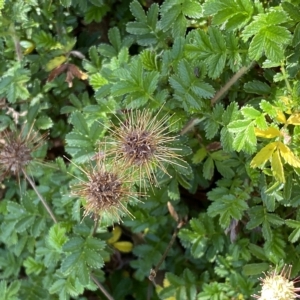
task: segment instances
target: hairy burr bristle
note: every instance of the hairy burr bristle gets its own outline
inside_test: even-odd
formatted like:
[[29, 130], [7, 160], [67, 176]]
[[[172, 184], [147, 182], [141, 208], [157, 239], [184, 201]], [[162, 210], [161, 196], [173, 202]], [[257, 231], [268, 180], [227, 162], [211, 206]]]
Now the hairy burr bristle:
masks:
[[22, 169], [25, 166], [32, 160], [31, 155], [31, 150], [23, 143], [19, 143], [15, 141], [11, 141], [11, 143], [4, 145], [0, 152], [0, 157], [1, 165], [2, 163], [4, 169], [12, 171], [14, 173], [19, 173]]
[[136, 111], [133, 110], [129, 112], [125, 121], [120, 120], [120, 126], [113, 125], [113, 129], [109, 129], [112, 133], [105, 145], [108, 145], [107, 154], [109, 156], [114, 156], [118, 161], [122, 161], [126, 168], [139, 171], [139, 177], [141, 185], [147, 177], [151, 183], [158, 184], [155, 175], [155, 171], [158, 169], [168, 174], [165, 164], [178, 164], [181, 159], [179, 154], [175, 153], [178, 149], [170, 147], [169, 144], [175, 141], [177, 137], [170, 136], [168, 130], [169, 128], [167, 123], [171, 119], [167, 114], [160, 119], [158, 119], [158, 114], [153, 116], [150, 110]]
[[122, 182], [118, 179], [117, 175], [107, 172], [99, 173], [95, 173], [90, 176], [88, 184], [88, 191], [87, 191], [89, 198], [94, 200], [93, 204], [96, 208], [100, 210], [111, 205], [115, 205], [118, 204], [118, 200], [121, 194]]
[[259, 295], [251, 295], [259, 300], [270, 300], [268, 299], [277, 300], [288, 300], [292, 299], [299, 298], [298, 292], [300, 291], [300, 288], [295, 287], [294, 284], [298, 281], [299, 277], [294, 280], [290, 280], [292, 266], [290, 264], [289, 266], [285, 265], [279, 274], [276, 269], [267, 273], [265, 278], [260, 278], [262, 282], [262, 288]]
[[93, 213], [95, 220], [104, 213], [114, 217], [120, 222], [120, 215], [124, 213], [130, 214], [126, 207], [126, 203], [131, 198], [135, 199], [131, 187], [130, 175], [127, 174], [121, 166], [105, 161], [105, 159], [97, 157], [97, 162], [94, 167], [86, 168], [79, 168], [86, 175], [87, 179], [80, 182], [73, 186], [72, 193], [85, 199], [86, 200], [84, 216]]
[[124, 156], [126, 156], [128, 160], [132, 161], [134, 164], [138, 165], [142, 164], [146, 161], [151, 159], [156, 150], [155, 140], [151, 137], [151, 133], [146, 131], [140, 132], [136, 130], [128, 133], [124, 138], [122, 149], [124, 152]]
[[32, 154], [36, 149], [40, 147], [46, 135], [39, 136], [37, 132], [33, 132], [32, 127], [26, 135], [24, 133], [24, 126], [20, 132], [16, 132], [6, 131], [2, 132], [2, 137], [0, 145], [0, 168], [3, 177], [7, 174], [12, 172], [17, 175], [19, 175], [21, 171], [24, 171], [26, 166], [32, 161]]

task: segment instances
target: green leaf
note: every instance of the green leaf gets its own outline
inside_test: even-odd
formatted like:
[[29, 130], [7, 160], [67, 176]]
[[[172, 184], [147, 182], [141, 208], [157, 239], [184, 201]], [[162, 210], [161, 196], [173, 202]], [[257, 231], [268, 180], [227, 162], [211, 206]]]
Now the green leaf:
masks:
[[267, 58], [274, 62], [280, 62], [284, 57], [284, 49], [286, 44], [288, 44], [291, 39], [291, 35], [289, 31], [284, 27], [278, 25], [287, 21], [287, 16], [281, 11], [273, 11], [266, 14], [261, 14], [257, 16], [255, 21], [248, 25], [245, 29], [242, 34], [245, 41], [254, 35], [249, 48], [249, 55], [251, 59], [256, 60], [260, 59], [264, 51]]
[[45, 288], [42, 287], [42, 280], [39, 276], [35, 276], [35, 280], [32, 280], [31, 278], [25, 281], [22, 281], [22, 285], [19, 293], [21, 298], [21, 299], [28, 300], [35, 300], [44, 299], [48, 292]]
[[253, 255], [261, 260], [266, 260], [266, 258], [263, 248], [258, 246], [254, 244], [249, 243], [251, 244], [249, 244], [249, 249], [250, 251]]
[[122, 42], [120, 32], [118, 28], [116, 27], [112, 27], [114, 28], [109, 29], [108, 34], [109, 41], [115, 50], [117, 50], [118, 53], [121, 48], [122, 48]]
[[198, 164], [198, 163], [202, 162], [207, 155], [207, 150], [203, 147], [198, 150], [197, 151], [194, 155], [192, 159], [192, 161], [194, 164]]
[[30, 80], [29, 71], [20, 67], [19, 64], [16, 64], [6, 72], [6, 76], [1, 78], [0, 81], [0, 95], [6, 96], [9, 103], [14, 103], [19, 99], [26, 100], [28, 99], [30, 95], [28, 90], [26, 86], [26, 83]]
[[87, 24], [91, 23], [93, 21], [97, 22], [101, 22], [102, 19], [106, 14], [109, 10], [109, 7], [105, 5], [100, 7], [98, 6], [92, 6], [85, 12], [84, 19]]
[[8, 283], [6, 281], [2, 280], [0, 282], [0, 300], [17, 300], [19, 299], [18, 295], [18, 291], [20, 290], [21, 285], [19, 281], [12, 281], [8, 286]]
[[191, 300], [196, 300], [197, 293], [196, 284], [196, 280], [194, 275], [190, 270], [186, 269], [182, 273], [181, 277], [174, 275], [176, 274], [168, 273], [166, 274], [166, 278], [170, 284], [171, 285], [167, 287], [162, 289], [159, 293], [159, 296], [163, 299], [167, 299], [165, 298], [172, 296], [170, 295], [175, 295], [176, 299]]
[[104, 56], [107, 57], [111, 58], [117, 56], [118, 52], [117, 49], [116, 49], [110, 45], [106, 44], [100, 44], [98, 48], [99, 49], [99, 53]]
[[229, 226], [232, 219], [241, 220], [242, 216], [243, 218], [244, 211], [248, 209], [248, 205], [246, 201], [247, 197], [245, 199], [239, 195], [224, 195], [220, 198], [216, 200], [212, 196], [212, 195], [209, 191], [208, 197], [215, 201], [208, 207], [208, 216], [214, 217], [220, 215], [219, 223], [222, 228], [226, 228]]
[[168, 186], [168, 195], [171, 200], [179, 200], [180, 198], [180, 193], [177, 180], [176, 179], [172, 179], [169, 185]]
[[217, 52], [221, 53], [225, 51], [226, 51], [226, 45], [225, 40], [220, 30], [219, 30], [215, 27], [209, 27], [209, 32], [208, 30], [209, 38], [212, 48]]
[[164, 1], [164, 2], [160, 9], [161, 21], [161, 26], [164, 32], [170, 29], [175, 23], [177, 19], [180, 15], [182, 12], [181, 5], [178, 5], [175, 0], [172, 4], [171, 1]]
[[36, 121], [36, 123], [35, 123], [38, 128], [44, 130], [51, 128], [53, 126], [53, 122], [52, 122], [51, 118], [50, 118], [46, 116], [43, 116], [39, 117]]
[[80, 283], [78, 279], [73, 276], [68, 276], [67, 279], [59, 279], [57, 280], [50, 286], [49, 291], [50, 294], [59, 294], [61, 300], [62, 299], [67, 298], [70, 294], [73, 298], [83, 293], [84, 288]]
[[94, 90], [98, 90], [101, 87], [107, 84], [108, 83], [107, 79], [104, 78], [101, 74], [97, 73], [89, 77], [89, 81], [92, 86]]
[[43, 31], [44, 30], [39, 30], [38, 32], [37, 30], [33, 36], [33, 39], [35, 43], [37, 48], [46, 48], [47, 50], [57, 48], [58, 46], [58, 44], [51, 34], [51, 33]]
[[300, 23], [298, 23], [294, 31], [293, 39], [292, 43], [295, 48], [300, 42]]
[[276, 117], [277, 116], [277, 112], [276, 107], [275, 107], [269, 102], [265, 100], [262, 100], [260, 103], [260, 107], [261, 109], [272, 117]]
[[254, 130], [254, 125], [253, 120], [252, 122], [250, 118], [246, 120], [239, 120], [231, 122], [227, 127], [230, 132], [235, 133], [233, 141], [233, 145], [232, 145], [235, 150], [239, 152], [239, 151], [243, 150], [249, 153], [253, 153], [255, 150], [256, 144], [257, 142]]
[[202, 15], [202, 9], [201, 4], [196, 1], [183, 1], [182, 6], [182, 13], [186, 16], [190, 18], [200, 18]]
[[293, 220], [291, 219], [287, 219], [289, 220], [285, 220], [285, 224], [289, 227], [294, 229], [289, 236], [288, 239], [291, 243], [294, 243], [298, 241], [300, 237], [300, 221]]
[[92, 146], [92, 145], [89, 138], [79, 133], [72, 132], [68, 134], [67, 133], [66, 140], [69, 146], [76, 146], [80, 149], [82, 149], [82, 147], [87, 148], [91, 148]]
[[229, 124], [227, 128], [232, 132], [237, 133], [243, 132], [246, 128], [252, 124], [252, 121], [248, 119], [249, 120], [240, 120], [234, 121]]
[[134, 0], [130, 5], [130, 10], [132, 14], [136, 19], [137, 20], [142, 22], [146, 22], [146, 18], [147, 19], [144, 11], [141, 5], [138, 1]]
[[209, 84], [204, 82], [194, 82], [194, 84], [195, 85], [191, 86], [191, 90], [197, 95], [201, 96], [202, 98], [207, 99], [212, 97], [215, 91], [213, 87]]
[[269, 264], [267, 263], [254, 263], [252, 264], [246, 264], [243, 268], [243, 275], [244, 273], [247, 277], [248, 276], [258, 275], [269, 269]]
[[219, 104], [217, 104], [213, 109], [213, 111], [211, 115], [205, 120], [205, 134], [207, 139], [211, 139], [216, 135], [218, 131], [222, 121], [222, 117], [224, 112], [224, 108], [223, 105]]
[[270, 86], [267, 84], [263, 82], [256, 80], [252, 80], [254, 81], [249, 82], [244, 85], [245, 91], [248, 93], [253, 93], [261, 95], [266, 95], [270, 94], [271, 90]]
[[202, 236], [195, 239], [193, 241], [191, 249], [191, 254], [196, 258], [200, 258], [204, 256], [207, 250], [208, 246], [208, 238]]
[[262, 206], [253, 206], [249, 211], [250, 220], [247, 224], [247, 228], [249, 229], [253, 229], [263, 223], [263, 222], [265, 218], [265, 212]]
[[85, 247], [92, 250], [97, 251], [104, 249], [106, 244], [104, 241], [91, 237], [88, 237], [85, 242]]
[[263, 33], [258, 33], [252, 40], [250, 44], [249, 53], [250, 58], [254, 60], [256, 60], [260, 59], [263, 53], [265, 40], [264, 37]]
[[185, 34], [187, 24], [187, 20], [185, 16], [192, 18], [200, 18], [202, 14], [202, 9], [198, 2], [194, 0], [190, 0], [182, 1], [180, 0], [176, 1], [168, 0], [164, 1], [160, 8], [161, 22], [160, 24], [163, 31], [167, 32], [166, 31], [172, 28], [172, 33], [173, 37], [181, 36]]
[[70, 7], [72, 2], [72, 0], [60, 0], [61, 5], [63, 5], [65, 7]]
[[68, 256], [64, 259], [61, 265], [61, 271], [66, 274], [70, 274], [71, 271], [77, 267], [78, 262], [82, 259], [81, 257], [81, 253], [80, 251], [76, 251]]
[[45, 266], [41, 263], [37, 261], [31, 257], [28, 257], [24, 262], [24, 266], [26, 269], [26, 274], [28, 274], [28, 275], [33, 273], [37, 275], [41, 273], [43, 271], [44, 267]]
[[27, 215], [19, 220], [15, 225], [15, 230], [18, 232], [23, 232], [31, 226], [32, 226], [35, 220], [35, 216]]
[[159, 69], [160, 67], [156, 57], [155, 52], [148, 49], [143, 51], [142, 51], [140, 55], [141, 56], [141, 60], [144, 68], [150, 71], [159, 71]]
[[89, 129], [87, 124], [82, 114], [78, 112], [74, 112], [71, 116], [70, 121], [71, 119], [71, 122], [74, 126], [74, 128], [76, 131], [85, 135], [88, 136], [89, 132]]
[[100, 71], [102, 61], [100, 57], [97, 49], [96, 46], [92, 46], [89, 50], [89, 55], [90, 61], [87, 60], [83, 60], [83, 67], [90, 73], [88, 74], [96, 73]]
[[242, 115], [246, 118], [251, 119], [255, 119], [261, 116], [261, 112], [250, 106], [246, 106], [241, 109], [241, 111]]
[[152, 4], [148, 11], [147, 16], [145, 13], [140, 3], [136, 0], [130, 4], [130, 9], [136, 20], [136, 21], [127, 23], [126, 28], [127, 32], [138, 36], [137, 41], [140, 44], [145, 46], [155, 43], [158, 39], [160, 35], [160, 29], [158, 25], [157, 27], [159, 6], [156, 4]]
[[242, 50], [240, 49], [241, 47], [239, 39], [236, 36], [233, 32], [231, 32], [227, 35], [226, 39], [227, 51], [226, 50], [227, 55], [228, 63], [227, 63], [232, 71], [236, 72], [242, 67], [243, 61], [243, 56], [241, 52]]
[[218, 28], [213, 27], [209, 27], [208, 35], [203, 32], [199, 30], [192, 33], [193, 38], [191, 39], [192, 43], [185, 46], [185, 52], [189, 58], [198, 58], [199, 60], [203, 59], [205, 62], [208, 69], [208, 76], [214, 79], [220, 76], [225, 66], [227, 55], [226, 42], [222, 33]]
[[216, 168], [221, 175], [225, 178], [230, 178], [234, 177], [235, 173], [233, 169], [231, 167], [231, 162], [230, 160], [226, 162], [226, 164], [223, 162], [215, 161], [215, 164]]
[[223, 70], [225, 66], [226, 58], [226, 45], [224, 37], [218, 29], [213, 27], [209, 27], [209, 31], [208, 31], [212, 49], [214, 49], [214, 54], [207, 58], [206, 62], [208, 66], [208, 75], [212, 78], [216, 78], [220, 75]]
[[61, 252], [62, 250], [63, 245], [65, 244], [67, 240], [66, 233], [66, 229], [60, 226], [62, 225], [58, 223], [59, 224], [54, 224], [49, 231], [48, 237], [47, 241], [50, 246], [56, 250], [56, 251]]
[[125, 102], [128, 107], [135, 108], [142, 106], [151, 98], [155, 91], [158, 83], [159, 77], [159, 73], [156, 71], [147, 72], [143, 70], [142, 60], [138, 58], [133, 60], [128, 69], [118, 70], [120, 80], [114, 84], [111, 90], [113, 96], [119, 96], [126, 95], [124, 103]]
[[186, 60], [183, 59], [178, 63], [177, 74], [170, 77], [169, 82], [175, 92], [173, 97], [179, 101], [184, 101], [184, 107], [187, 111], [189, 106], [199, 109], [205, 105], [204, 99], [208, 99], [214, 95], [214, 91], [213, 87], [208, 84], [204, 82], [199, 80], [195, 75], [191, 67]]
[[80, 237], [75, 237], [67, 241], [63, 246], [63, 251], [68, 252], [73, 252], [80, 249], [84, 244], [84, 240]]
[[285, 246], [286, 248], [286, 241], [281, 233], [277, 231], [273, 231], [273, 235], [272, 235], [271, 239], [267, 240], [264, 246], [264, 248], [267, 258], [273, 263], [278, 265], [279, 261], [284, 260], [286, 257]]
[[159, 5], [155, 3], [153, 3], [150, 7], [147, 14], [147, 23], [152, 30], [156, 28], [157, 27], [158, 17], [159, 9]]
[[283, 191], [283, 196], [286, 201], [289, 201], [291, 198], [293, 187], [293, 176], [292, 174], [288, 174], [290, 175], [286, 176], [286, 180]]
[[264, 40], [265, 52], [266, 57], [272, 61], [277, 62], [279, 62], [284, 59], [284, 54], [282, 48], [284, 48], [276, 43], [275, 43], [269, 39], [265, 38], [267, 39]]
[[65, 243], [63, 247], [63, 251], [68, 252], [68, 256], [64, 259], [61, 265], [61, 270], [65, 275], [72, 274], [77, 276], [79, 280], [82, 285], [87, 285], [90, 280], [89, 270], [92, 268], [96, 268], [97, 269], [102, 267], [104, 263], [102, 255], [106, 255], [103, 250], [105, 243], [95, 238], [89, 236], [85, 241], [80, 237], [74, 237]]
[[286, 2], [281, 3], [281, 5], [285, 12], [287, 12], [290, 17], [295, 21], [298, 22], [300, 21], [300, 17], [299, 15], [300, 11], [298, 5], [295, 5], [289, 2], [288, 2], [284, 1]]
[[214, 162], [212, 158], [210, 157], [208, 157], [205, 161], [203, 165], [203, 177], [209, 180], [211, 179], [214, 173]]
[[89, 0], [89, 2], [90, 2], [94, 5], [99, 7], [103, 6], [104, 2], [103, 0]]
[[29, 239], [27, 235], [24, 235], [23, 237], [19, 239], [18, 243], [15, 245], [14, 249], [14, 253], [16, 256], [20, 256], [20, 255], [24, 249], [26, 245], [27, 242], [29, 242]]
[[256, 207], [252, 207], [249, 211], [250, 220], [247, 225], [248, 230], [249, 229], [253, 229], [258, 226], [262, 224], [262, 232], [266, 240], [270, 241], [271, 240], [273, 235], [272, 234], [271, 224], [278, 226], [283, 224], [284, 221], [278, 216], [275, 214], [269, 213], [261, 206], [254, 206]]
[[213, 15], [212, 22], [213, 25], [220, 25], [228, 30], [233, 30], [238, 29], [244, 26], [248, 23], [251, 18], [254, 11], [254, 7], [253, 2], [248, 0], [236, 1], [226, 1], [220, 2], [222, 1], [209, 0], [211, 1], [206, 1], [203, 7], [204, 9], [204, 13], [207, 17]]
[[130, 22], [132, 23], [128, 23], [126, 29], [129, 33], [137, 35], [145, 35], [149, 33], [149, 26], [148, 28], [147, 24], [139, 22]]

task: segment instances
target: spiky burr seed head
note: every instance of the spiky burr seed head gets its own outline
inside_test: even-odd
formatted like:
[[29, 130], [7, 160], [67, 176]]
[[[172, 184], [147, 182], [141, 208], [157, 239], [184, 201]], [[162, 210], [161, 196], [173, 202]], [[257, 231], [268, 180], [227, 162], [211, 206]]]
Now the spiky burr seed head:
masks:
[[101, 218], [105, 213], [107, 217], [111, 217], [115, 219], [119, 222], [121, 221], [121, 216], [125, 214], [130, 214], [126, 207], [126, 203], [131, 199], [135, 199], [136, 193], [132, 192], [130, 177], [122, 168], [114, 163], [110, 166], [108, 162], [98, 158], [95, 167], [90, 166], [89, 168], [79, 168], [85, 175], [87, 179], [86, 180], [82, 180], [77, 184], [72, 187], [72, 194], [73, 194], [85, 199], [86, 202], [85, 207], [84, 217], [92, 213], [95, 220], [96, 219]]
[[37, 132], [33, 132], [32, 127], [29, 131], [28, 134], [24, 135], [24, 126], [20, 132], [5, 131], [1, 133], [0, 142], [0, 170], [4, 178], [7, 174], [12, 173], [18, 176], [33, 159], [32, 154], [35, 150], [41, 146], [45, 136], [39, 136]]
[[122, 161], [127, 168], [139, 169], [140, 182], [146, 177], [151, 182], [157, 183], [154, 173], [157, 168], [168, 174], [164, 163], [177, 164], [180, 159], [180, 155], [175, 152], [178, 149], [170, 147], [169, 143], [174, 142], [177, 138], [169, 135], [168, 124], [170, 117], [166, 115], [160, 119], [158, 117], [158, 112], [154, 117], [150, 110], [133, 110], [128, 112], [128, 117], [124, 122], [119, 119], [121, 125], [117, 126], [113, 125], [110, 138], [105, 142], [108, 146], [107, 153], [116, 157], [116, 159]]
[[300, 297], [296, 292], [300, 292], [300, 288], [297, 288], [294, 286], [295, 280], [290, 280], [291, 271], [292, 267], [291, 265], [287, 266], [285, 265], [279, 274], [276, 269], [267, 273], [265, 278], [260, 278], [262, 283], [261, 282], [262, 287], [260, 295], [253, 295], [254, 298], [261, 300], [292, 300]]

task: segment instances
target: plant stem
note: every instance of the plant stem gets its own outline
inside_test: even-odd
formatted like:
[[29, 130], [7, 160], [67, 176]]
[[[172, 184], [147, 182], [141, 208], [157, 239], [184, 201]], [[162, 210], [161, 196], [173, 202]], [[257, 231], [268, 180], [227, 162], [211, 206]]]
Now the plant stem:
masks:
[[[211, 100], [211, 106], [212, 106], [230, 89], [233, 84], [237, 81], [251, 68], [256, 64], [256, 62], [252, 62], [248, 67], [242, 67], [238, 72], [234, 74], [230, 80], [219, 90]], [[195, 125], [196, 125], [205, 119], [207, 117], [204, 117], [200, 118], [194, 118], [190, 119], [186, 125], [183, 128], [180, 133], [182, 135], [186, 134], [188, 132], [193, 129]]]
[[42, 196], [37, 189], [35, 184], [32, 180], [28, 175], [24, 169], [22, 170], [24, 175], [32, 187], [39, 198], [49, 214], [54, 222], [54, 223], [58, 223], [57, 222], [56, 218], [51, 209], [48, 205], [44, 198]]
[[292, 89], [288, 80], [287, 81], [287, 76], [288, 76], [285, 70], [284, 64], [282, 61], [281, 66], [281, 68], [280, 69], [283, 75], [287, 88], [290, 93], [292, 93]]
[[151, 282], [152, 280], [155, 284], [154, 280], [156, 276], [156, 274], [159, 268], [165, 259], [175, 240], [177, 236], [179, 229], [182, 227], [183, 223], [184, 222], [180, 221], [177, 226], [168, 245], [163, 255], [158, 263], [154, 269], [151, 269], [149, 277], [148, 277]]
[[15, 33], [15, 28], [14, 23], [11, 23], [11, 24], [9, 28], [10, 32], [12, 36], [12, 39], [14, 43], [16, 55], [18, 61], [21, 61], [23, 56], [22, 53], [22, 52], [19, 39], [17, 36], [16, 31]]
[[234, 74], [230, 80], [219, 90], [211, 100], [211, 106], [212, 106], [230, 89], [233, 84], [237, 81], [251, 68], [256, 64], [256, 62], [252, 62], [248, 67], [243, 66], [238, 72]]
[[[44, 198], [42, 196], [37, 189], [35, 184], [32, 180], [28, 175], [25, 170], [22, 170], [25, 177], [28, 181], [36, 193], [46, 209], [49, 214], [54, 222], [55, 223], [57, 223], [57, 220], [51, 209], [48, 205]], [[98, 281], [94, 276], [95, 275], [91, 274], [90, 275], [91, 278], [101, 291], [107, 298], [109, 300], [114, 300], [113, 298]], [[93, 235], [95, 231], [96, 231], [99, 219], [97, 219], [93, 232]]]
[[101, 291], [106, 297], [106, 298], [110, 300], [114, 300], [114, 299], [106, 290], [96, 278], [93, 274], [90, 274], [90, 276], [91, 278]]
[[94, 226], [92, 234], [93, 237], [95, 235], [98, 228], [100, 216], [98, 214], [97, 219], [94, 219]]
[[193, 129], [195, 125], [196, 125], [205, 119], [207, 117], [203, 117], [201, 118], [193, 118], [188, 121], [188, 122], [183, 128], [180, 133], [180, 135], [183, 135]]

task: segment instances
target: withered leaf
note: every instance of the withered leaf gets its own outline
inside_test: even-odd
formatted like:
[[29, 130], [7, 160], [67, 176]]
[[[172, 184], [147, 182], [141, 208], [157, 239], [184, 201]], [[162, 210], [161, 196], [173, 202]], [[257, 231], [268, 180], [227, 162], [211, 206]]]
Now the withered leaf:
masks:
[[69, 87], [72, 87], [74, 77], [75, 77], [79, 79], [84, 80], [88, 78], [88, 75], [80, 70], [76, 65], [67, 63], [65, 64], [63, 64], [60, 66], [51, 71], [51, 72], [48, 77], [47, 81], [49, 82], [53, 80], [62, 73], [66, 71], [67, 69], [65, 82], [67, 82]]
[[47, 82], [51, 82], [53, 80], [67, 69], [68, 65], [69, 64], [62, 64], [51, 71], [48, 77]]

